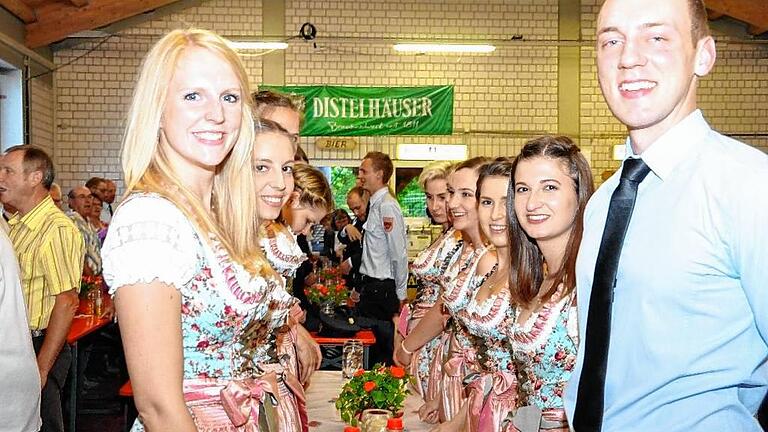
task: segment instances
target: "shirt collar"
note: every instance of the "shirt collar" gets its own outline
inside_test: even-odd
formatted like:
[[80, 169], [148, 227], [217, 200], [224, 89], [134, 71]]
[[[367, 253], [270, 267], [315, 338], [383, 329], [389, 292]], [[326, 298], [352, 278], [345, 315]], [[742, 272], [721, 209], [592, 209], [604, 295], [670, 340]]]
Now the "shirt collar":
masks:
[[46, 195], [44, 199], [40, 202], [29, 212], [23, 216], [20, 216], [18, 212], [13, 216], [9, 222], [10, 225], [15, 225], [20, 222], [31, 230], [36, 230], [45, 220], [45, 215], [57, 209], [50, 196], [51, 195]]
[[370, 201], [371, 205], [372, 205], [382, 200], [384, 196], [388, 193], [388, 187], [385, 186], [373, 193], [370, 199]]
[[[704, 135], [708, 134], [711, 130], [700, 110], [697, 109], [665, 133], [649, 146], [640, 156], [649, 167], [662, 181], [673, 172], [674, 168], [692, 154], [694, 148]], [[627, 157], [637, 157], [633, 151], [629, 136], [625, 143]]]
[[88, 224], [84, 217], [74, 210], [70, 209], [72, 210], [66, 211], [66, 215], [73, 219], [75, 219], [79, 222]]

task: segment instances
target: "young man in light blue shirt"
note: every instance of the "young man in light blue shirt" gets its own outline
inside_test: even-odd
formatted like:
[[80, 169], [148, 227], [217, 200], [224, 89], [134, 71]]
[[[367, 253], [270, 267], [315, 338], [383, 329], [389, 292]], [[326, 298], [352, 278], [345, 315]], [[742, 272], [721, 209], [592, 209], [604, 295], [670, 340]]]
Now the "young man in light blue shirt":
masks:
[[377, 341], [373, 356], [375, 362], [392, 363], [394, 336], [393, 319], [406, 299], [407, 289], [408, 268], [405, 223], [397, 200], [389, 192], [388, 183], [393, 173], [393, 165], [388, 155], [380, 152], [369, 152], [362, 161], [358, 171], [358, 178], [362, 188], [370, 193], [369, 208], [364, 228], [362, 255], [360, 270], [361, 279], [359, 286], [360, 294], [358, 308], [360, 315], [378, 320], [380, 324], [379, 329], [375, 331]]
[[768, 155], [713, 131], [696, 106], [697, 81], [712, 69], [717, 52], [707, 27], [706, 11], [701, 0], [606, 0], [597, 21], [597, 62], [600, 87], [611, 111], [628, 128], [627, 155], [642, 159], [651, 171], [640, 184], [621, 250], [612, 296], [606, 369], [584, 364], [588, 317], [597, 257], [612, 195], [620, 181], [621, 169], [594, 194], [586, 210], [584, 233], [577, 264], [580, 343], [577, 365], [565, 395], [569, 422], [579, 415], [579, 401], [596, 395], [579, 393], [579, 383], [605, 373], [602, 419], [596, 426], [575, 427], [576, 432], [645, 430], [662, 431], [761, 431], [754, 415], [768, 386], [768, 198]]

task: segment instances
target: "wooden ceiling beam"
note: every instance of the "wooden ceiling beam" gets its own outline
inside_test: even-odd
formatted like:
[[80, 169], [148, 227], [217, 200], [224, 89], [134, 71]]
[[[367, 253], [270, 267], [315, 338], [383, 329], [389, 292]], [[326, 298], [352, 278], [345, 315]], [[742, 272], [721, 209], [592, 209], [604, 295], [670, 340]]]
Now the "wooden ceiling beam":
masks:
[[710, 9], [707, 9], [707, 13], [709, 21], [710, 20], [716, 20], [724, 16], [722, 13], [716, 12]]
[[768, 26], [761, 27], [757, 26], [750, 25], [748, 28], [748, 33], [755, 36], [760, 35], [763, 33], [768, 32]]
[[31, 48], [37, 48], [64, 39], [69, 35], [82, 31], [95, 29], [139, 14], [144, 13], [174, 2], [174, 0], [137, 0], [133, 1], [117, 0], [89, 0], [87, 5], [78, 8], [69, 4], [59, 3], [51, 4], [38, 10], [38, 20], [27, 25], [26, 45]]
[[34, 23], [37, 19], [35, 11], [20, 0], [0, 0], [0, 5], [17, 17], [26, 24]]
[[76, 7], [83, 7], [89, 4], [90, 2], [90, 0], [69, 0], [72, 5]]
[[768, 0], [705, 0], [707, 9], [719, 14], [728, 16], [748, 24], [750, 29], [750, 33], [755, 32], [768, 28]]

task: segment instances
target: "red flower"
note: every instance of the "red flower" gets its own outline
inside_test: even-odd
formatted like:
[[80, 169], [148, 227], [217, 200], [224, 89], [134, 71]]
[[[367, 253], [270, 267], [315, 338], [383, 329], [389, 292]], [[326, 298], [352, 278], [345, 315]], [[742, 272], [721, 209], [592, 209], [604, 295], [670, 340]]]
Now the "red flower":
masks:
[[402, 378], [405, 376], [405, 372], [404, 368], [395, 366], [391, 366], [390, 371], [391, 375], [395, 378]]
[[554, 358], [555, 360], [559, 361], [565, 358], [566, 357], [566, 353], [564, 351], [560, 351], [560, 350], [555, 353]]
[[202, 340], [197, 344], [197, 348], [204, 349], [208, 348], [209, 344], [210, 343], [206, 340]]
[[365, 382], [363, 387], [365, 391], [369, 393], [375, 389], [376, 387], [376, 383], [372, 381]]
[[363, 370], [365, 369], [358, 369], [354, 374], [355, 377], [359, 377], [363, 375], [365, 371]]

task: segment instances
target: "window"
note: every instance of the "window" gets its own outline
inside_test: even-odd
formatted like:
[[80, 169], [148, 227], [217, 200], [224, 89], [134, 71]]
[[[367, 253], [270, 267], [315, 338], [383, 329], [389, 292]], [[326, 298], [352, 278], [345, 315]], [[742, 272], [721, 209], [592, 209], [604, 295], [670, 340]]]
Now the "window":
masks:
[[12, 146], [24, 143], [24, 125], [23, 106], [22, 77], [21, 71], [14, 68], [9, 64], [0, 59], [0, 150], [4, 150]]

